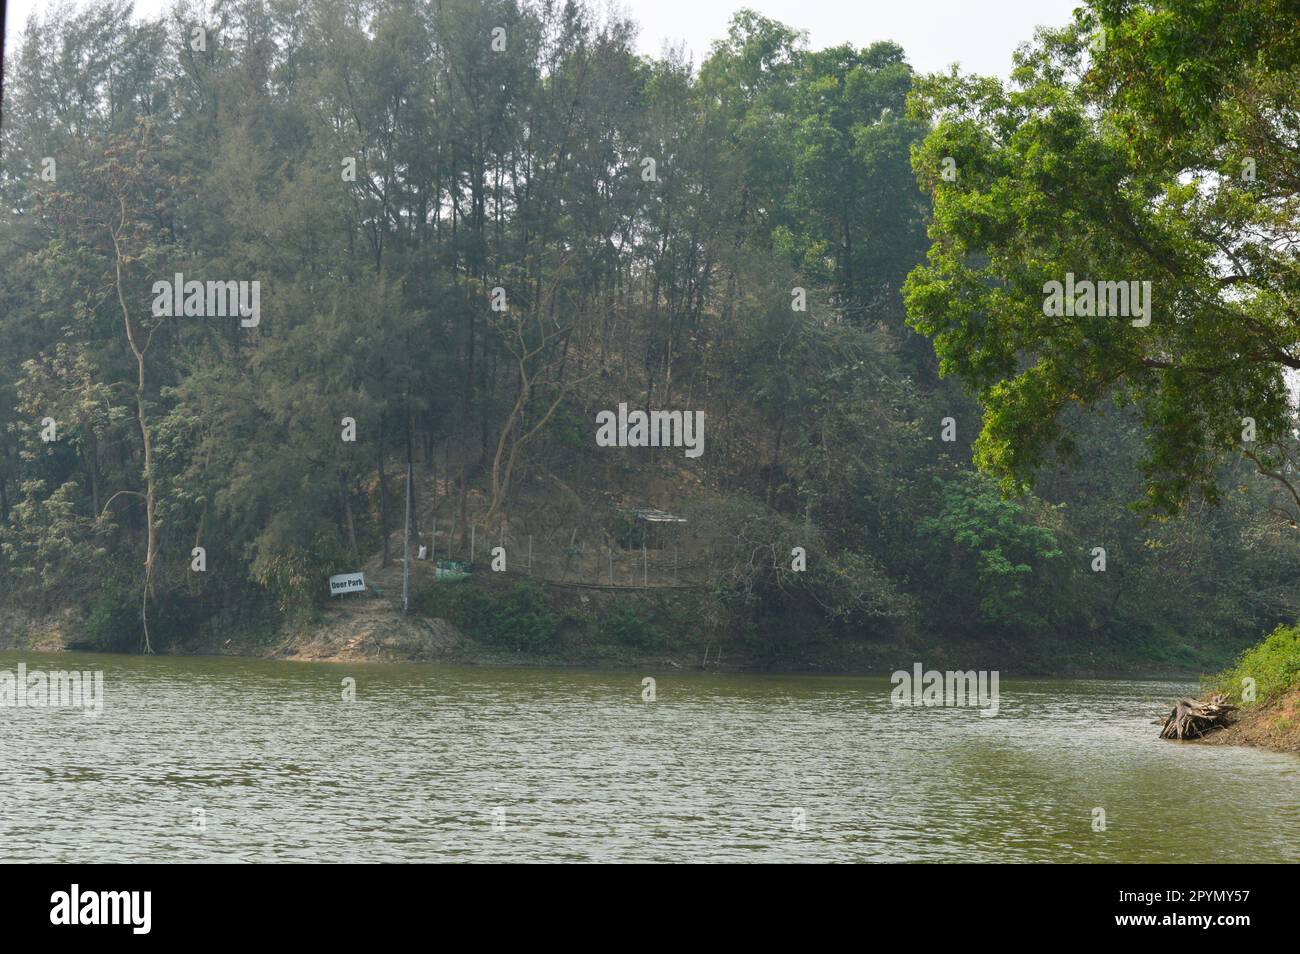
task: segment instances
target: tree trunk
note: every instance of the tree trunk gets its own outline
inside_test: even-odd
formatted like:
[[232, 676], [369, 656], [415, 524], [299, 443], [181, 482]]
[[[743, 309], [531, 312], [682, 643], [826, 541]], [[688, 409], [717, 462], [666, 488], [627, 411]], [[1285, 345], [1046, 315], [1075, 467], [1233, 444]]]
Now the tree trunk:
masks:
[[1237, 708], [1223, 695], [1217, 694], [1204, 701], [1188, 698], [1178, 700], [1165, 722], [1160, 734], [1160, 739], [1178, 739], [1201, 738], [1209, 732], [1229, 725], [1231, 715]]
[[383, 438], [383, 416], [381, 412], [378, 446], [378, 481], [380, 512], [382, 547], [381, 566], [386, 569], [389, 564], [390, 551], [389, 542], [389, 530], [388, 497]]
[[129, 346], [136, 360], [137, 368], [136, 397], [137, 420], [141, 434], [143, 449], [143, 466], [145, 479], [146, 531], [145, 577], [142, 589], [141, 612], [143, 648], [146, 653], [153, 653], [148, 628], [148, 615], [149, 601], [154, 595], [153, 578], [157, 546], [155, 513], [156, 497], [156, 480], [153, 465], [153, 452], [145, 405], [146, 383], [145, 351], [139, 347], [136, 341], [123, 286], [122, 267], [123, 257], [119, 241], [119, 232], [125, 225], [126, 214], [125, 199], [120, 197], [121, 220], [117, 231], [110, 229], [115, 251], [115, 283]]
[[340, 469], [338, 473], [340, 496], [343, 507], [350, 551], [354, 567], [359, 569], [361, 564], [356, 536], [354, 518], [349, 490], [345, 472]]

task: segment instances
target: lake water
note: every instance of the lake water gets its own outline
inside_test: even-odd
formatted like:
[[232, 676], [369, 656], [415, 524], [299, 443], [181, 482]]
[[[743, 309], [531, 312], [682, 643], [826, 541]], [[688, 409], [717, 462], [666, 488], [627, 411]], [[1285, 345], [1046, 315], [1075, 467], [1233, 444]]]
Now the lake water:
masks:
[[[1002, 681], [999, 714], [982, 719], [976, 709], [891, 707], [889, 680], [872, 678], [291, 663], [227, 658], [4, 653], [0, 670], [103, 670], [106, 704], [94, 717], [72, 708], [0, 708], [0, 833], [5, 861], [881, 861], [1295, 862], [1300, 859], [1300, 758], [1265, 751], [1160, 743], [1152, 721], [1188, 684], [1098, 680]], [[642, 701], [642, 677], [656, 678], [656, 701]], [[355, 702], [343, 699], [346, 678], [355, 679]], [[1097, 808], [1104, 809], [1106, 831], [1093, 831]]]

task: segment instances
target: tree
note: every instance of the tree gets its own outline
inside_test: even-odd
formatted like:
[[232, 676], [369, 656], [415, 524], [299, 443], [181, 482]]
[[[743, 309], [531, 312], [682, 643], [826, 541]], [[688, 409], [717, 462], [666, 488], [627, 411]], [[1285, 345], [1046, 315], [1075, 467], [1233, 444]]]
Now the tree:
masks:
[[[933, 338], [945, 374], [956, 374], [977, 393], [986, 410], [975, 459], [1009, 491], [1024, 490], [1052, 445], [1072, 449], [1061, 419], [1067, 409], [1109, 399], [1139, 407], [1146, 428], [1145, 503], [1157, 511], [1172, 512], [1195, 497], [1220, 499], [1219, 466], [1235, 452], [1243, 453], [1286, 490], [1293, 526], [1300, 511], [1300, 492], [1287, 470], [1297, 460], [1296, 423], [1287, 374], [1300, 368], [1299, 265], [1293, 251], [1300, 234], [1295, 138], [1300, 66], [1300, 25], [1284, 3], [1267, 0], [1156, 1], [1098, 0], [1065, 29], [1042, 31], [1037, 44], [1018, 55], [1011, 84], [948, 73], [921, 82], [911, 101], [912, 114], [935, 125], [912, 159], [919, 181], [935, 200], [929, 260], [910, 274], [905, 291], [911, 326]], [[1111, 306], [1148, 288], [1147, 315], [1097, 307], [1059, 308], [1049, 301], [1050, 282], [1116, 282], [1105, 291]]]
[[[1002, 334], [1022, 327], [1050, 339], [1060, 393], [1087, 396], [1091, 370], [1119, 368], [1137, 330], [1078, 319], [1040, 327], [1042, 273], [1203, 265], [1215, 216], [1253, 235], [1289, 215], [1291, 87], [1283, 85], [1287, 35], [1218, 6], [1111, 7], [1114, 89], [1060, 72], [1084, 37], [1055, 33], [1022, 70], [1019, 93], [960, 78], [926, 81], [910, 117], [901, 108], [916, 78], [895, 44], [810, 50], [798, 30], [743, 10], [697, 72], [683, 54], [638, 56], [633, 24], [579, 0], [303, 0], [296, 4], [182, 2], [163, 19], [130, 19], [118, 0], [93, 0], [83, 16], [57, 11], [36, 23], [7, 76], [0, 176], [0, 570], [19, 582], [5, 598], [32, 600], [43, 582], [118, 636], [140, 605], [154, 648], [165, 648], [170, 625], [228, 624], [232, 605], [269, 617], [317, 611], [328, 574], [385, 559], [397, 494], [394, 459], [418, 461], [417, 526], [469, 537], [485, 520], [508, 535], [595, 536], [605, 499], [621, 495], [690, 514], [697, 552], [681, 552], [683, 572], [703, 572], [705, 547], [724, 549], [721, 614], [737, 632], [761, 629], [770, 648], [824, 626], [843, 640], [916, 629], [1031, 640], [1031, 616], [1100, 641], [1117, 634], [1242, 632], [1287, 613], [1300, 554], [1259, 525], [1268, 500], [1240, 460], [1214, 470], [1226, 506], [1147, 526], [1115, 504], [1138, 486], [1130, 462], [1148, 408], [1193, 432], [1175, 388], [1195, 336], [1181, 319], [1147, 328], [1133, 387], [1151, 385], [1151, 401], [1105, 417], [1060, 413], [1061, 445], [1101, 448], [1072, 469], [1045, 444], [1038, 493], [1003, 504], [968, 476], [974, 407], [954, 383], [937, 381], [930, 342], [905, 330], [899, 289], [922, 253], [928, 196], [911, 187], [910, 150], [935, 125], [917, 160], [939, 198], [935, 261], [912, 279], [914, 322], [953, 323], [939, 350], [986, 372], [995, 391], [1004, 351], [1013, 377], [1041, 357]], [[705, 412], [709, 441], [701, 461], [661, 449], [591, 450], [593, 412], [621, 404]], [[1286, 317], [1290, 260], [1267, 244], [1230, 246], [1252, 277], [1223, 284], [1226, 316], [1197, 305], [1198, 284], [1181, 285], [1177, 315], [1226, 324]], [[255, 329], [218, 317], [163, 321], [150, 314], [151, 283], [183, 271], [187, 279], [260, 282], [262, 319]], [[1209, 166], [1245, 142], [1261, 173], [1219, 201], [1178, 191], [1177, 160], [1199, 149]], [[1242, 400], [1260, 435], [1248, 449], [1267, 464], [1284, 430], [1255, 399]], [[993, 423], [1044, 426], [1032, 379]], [[992, 522], [969, 545], [956, 543], [961, 515]], [[1095, 575], [1076, 557], [1107, 546], [1112, 566]], [[1194, 28], [1210, 25], [1231, 42], [1201, 50]], [[1064, 558], [1039, 559], [1038, 530], [1050, 534]], [[933, 597], [959, 579], [977, 601]], [[957, 418], [957, 441], [941, 440], [938, 421]], [[44, 417], [58, 420], [58, 441], [40, 440]], [[1121, 206], [1135, 219], [1138, 241], [1112, 212]], [[980, 563], [981, 545], [1001, 551], [1006, 562]], [[949, 182], [940, 160], [950, 152], [961, 175]], [[41, 177], [45, 157], [58, 159], [57, 182]], [[190, 44], [198, 22], [207, 27], [205, 50]], [[1184, 85], [1167, 98], [1170, 69]]]
[[151, 275], [161, 274], [161, 236], [175, 210], [173, 190], [176, 180], [164, 171], [159, 158], [165, 154], [164, 145], [150, 121], [140, 119], [130, 135], [112, 136], [96, 146], [83, 166], [77, 191], [51, 191], [41, 196], [38, 208], [45, 214], [51, 240], [44, 253], [48, 265], [46, 290], [53, 298], [64, 294], [68, 267], [76, 268], [75, 287], [89, 294], [75, 306], [86, 322], [93, 322], [106, 306], [118, 312], [124, 342], [129, 352], [133, 373], [123, 384], [131, 390], [141, 449], [140, 474], [144, 490], [122, 488], [107, 498], [100, 511], [101, 516], [119, 496], [135, 496], [144, 502], [146, 538], [141, 603], [142, 644], [146, 652], [153, 652], [149, 635], [149, 605], [156, 597], [155, 576], [158, 547], [159, 474], [155, 457], [152, 407], [158, 384], [150, 379], [150, 353], [166, 320], [139, 305], [152, 297], [144, 293]]
[[968, 473], [958, 480], [940, 481], [942, 508], [936, 516], [926, 518], [917, 523], [917, 533], [927, 540], [934, 560], [933, 569], [943, 568], [936, 576], [943, 598], [959, 608], [958, 619], [968, 627], [980, 623], [1022, 631], [1045, 625], [1048, 602], [1042, 598], [1045, 588], [1040, 585], [1049, 565], [1063, 556], [1052, 530], [1027, 520], [1021, 504], [1003, 499], [977, 476]]

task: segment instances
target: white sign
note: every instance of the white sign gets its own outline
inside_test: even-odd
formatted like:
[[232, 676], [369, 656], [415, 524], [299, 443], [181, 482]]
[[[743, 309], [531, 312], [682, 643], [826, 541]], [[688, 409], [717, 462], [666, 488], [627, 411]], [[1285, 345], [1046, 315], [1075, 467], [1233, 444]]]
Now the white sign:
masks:
[[329, 582], [331, 596], [352, 592], [365, 592], [365, 584], [363, 572], [339, 574], [330, 577]]

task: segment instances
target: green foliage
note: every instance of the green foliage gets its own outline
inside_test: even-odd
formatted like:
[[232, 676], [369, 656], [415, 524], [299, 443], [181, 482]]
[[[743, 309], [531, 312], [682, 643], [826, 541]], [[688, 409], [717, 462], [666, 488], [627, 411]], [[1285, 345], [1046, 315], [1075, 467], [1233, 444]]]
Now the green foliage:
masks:
[[[1139, 408], [1146, 430], [1144, 502], [1155, 511], [1173, 513], [1192, 499], [1220, 500], [1222, 462], [1242, 453], [1278, 482], [1281, 507], [1299, 516], [1283, 464], [1297, 455], [1294, 412], [1284, 374], [1300, 367], [1300, 327], [1293, 309], [1300, 283], [1293, 256], [1276, 237], [1295, 233], [1300, 207], [1290, 186], [1300, 174], [1296, 150], [1282, 143], [1294, 135], [1300, 72], [1300, 21], [1277, 0], [1133, 3], [1097, 0], [1068, 28], [1047, 31], [1019, 59], [1011, 84], [954, 74], [930, 77], [912, 93], [911, 112], [934, 126], [913, 155], [914, 172], [935, 203], [929, 257], [908, 278], [905, 295], [911, 327], [933, 338], [945, 374], [957, 374], [977, 393], [986, 412], [975, 461], [1009, 492], [1026, 491], [1053, 445], [1070, 446], [1061, 418], [1073, 408], [1114, 401]], [[1121, 315], [1062, 316], [1044, 307], [1048, 282], [1064, 282], [1068, 272], [1085, 281], [1150, 281], [1149, 326], [1135, 327]], [[1087, 50], [1100, 20], [1106, 31], [1105, 51]], [[956, 159], [956, 179], [940, 175], [947, 157]], [[1256, 438], [1243, 438], [1243, 417], [1255, 421]], [[1258, 172], [1247, 177], [1242, 163], [1253, 155]]]
[[567, 407], [560, 407], [548, 423], [548, 431], [557, 448], [564, 453], [581, 453], [587, 448], [588, 432], [587, 422], [572, 409]]
[[486, 601], [487, 595], [468, 580], [452, 582], [423, 582], [414, 586], [411, 598], [411, 610], [420, 615], [445, 619], [463, 627], [476, 618], [479, 601]]
[[[660, 632], [834, 633], [843, 639], [960, 634], [1028, 642], [1039, 630], [1140, 655], [1158, 642], [1171, 660], [1203, 640], [1221, 651], [1300, 609], [1300, 553], [1270, 517], [1284, 507], [1293, 422], [1282, 366], [1297, 367], [1296, 267], [1278, 236], [1295, 234], [1295, 29], [1280, 0], [1097, 2], [1027, 52], [1012, 84], [954, 75], [918, 79], [895, 44], [812, 50], [797, 29], [743, 9], [696, 72], [678, 56], [640, 56], [632, 23], [578, 3], [459, 0], [372, 3], [361, 17], [343, 0], [264, 4], [240, 21], [240, 43], [214, 43], [200, 64], [165, 18], [126, 18], [115, 0], [52, 11], [7, 65], [0, 168], [0, 568], [14, 601], [86, 607], [96, 644], [131, 647], [150, 526], [156, 533], [154, 628], [180, 635], [212, 605], [274, 605], [279, 616], [308, 617], [328, 598], [325, 577], [384, 553], [396, 537], [405, 451], [442, 485], [418, 516], [484, 523], [479, 494], [518, 540], [520, 518], [555, 541], [567, 573], [601, 545], [585, 532], [617, 496], [689, 514], [695, 551], [680, 554], [702, 589], [649, 612], [627, 607], [606, 619], [614, 640], [655, 646]], [[440, 584], [417, 591], [417, 605], [504, 649], [550, 648], [558, 627], [541, 592]], [[592, 413], [619, 404], [704, 410], [710, 437], [701, 462], [665, 448], [591, 455]], [[1043, 316], [1042, 284], [1070, 269], [1080, 276], [1157, 281], [1153, 325]], [[187, 278], [260, 281], [262, 322], [151, 315], [152, 282], [179, 271]], [[1197, 494], [1222, 506], [1150, 524], [1119, 504], [1143, 495], [1160, 511]], [[985, 421], [974, 453], [1015, 501], [967, 477], [978, 398]], [[1235, 450], [1253, 455], [1272, 476], [1258, 480], [1233, 464]], [[1110, 31], [1104, 54], [1082, 52], [1095, 20]], [[1103, 544], [1111, 556], [1106, 574], [1089, 572], [1086, 553]], [[208, 548], [208, 574], [187, 570], [196, 541]], [[960, 440], [940, 444], [935, 422], [952, 415]], [[481, 41], [499, 23], [511, 38], [500, 54]], [[35, 175], [43, 156], [60, 157], [56, 183]], [[35, 424], [56, 417], [61, 439], [42, 443]], [[613, 536], [637, 548], [643, 529], [630, 521]], [[1259, 439], [1242, 446], [1241, 417], [1255, 418]], [[508, 290], [507, 311], [486, 307], [495, 286]], [[340, 441], [342, 417], [356, 419], [358, 441]], [[659, 160], [655, 182], [638, 174], [644, 157]], [[356, 180], [340, 176], [342, 156], [357, 158]], [[794, 546], [808, 552], [806, 572], [791, 568]], [[807, 311], [792, 310], [792, 289], [807, 291]], [[1257, 180], [1236, 174], [1253, 157]], [[950, 155], [958, 178], [938, 176]]]
[[471, 581], [427, 584], [416, 589], [413, 600], [414, 609], [420, 614], [446, 619], [471, 636], [500, 647], [534, 653], [543, 652], [552, 647], [558, 633], [559, 620], [551, 611], [543, 587], [527, 581], [520, 581], [504, 593], [480, 588]]
[[1231, 668], [1212, 679], [1213, 688], [1241, 702], [1244, 680], [1253, 679], [1255, 683], [1255, 704], [1270, 702], [1300, 684], [1300, 625], [1280, 625], [1259, 644], [1245, 651]]
[[[86, 617], [69, 641], [70, 648], [106, 652], [129, 652], [138, 650], [141, 642], [141, 602], [139, 593], [129, 588], [104, 589], [90, 598]], [[180, 592], [168, 592], [150, 604], [150, 627], [151, 639], [156, 650], [165, 650], [174, 642], [191, 634], [194, 628], [202, 622], [207, 612]]]
[[947, 571], [940, 574], [947, 597], [974, 608], [979, 622], [1023, 630], [1045, 625], [1044, 605], [1034, 582], [1043, 576], [1049, 564], [1063, 555], [1051, 530], [1029, 522], [1025, 509], [1018, 503], [1000, 498], [995, 488], [973, 475], [966, 475], [958, 481], [938, 481], [943, 505], [938, 515], [919, 521], [917, 531], [927, 542], [936, 565]]
[[910, 595], [900, 591], [882, 562], [872, 553], [840, 549], [814, 560], [809, 568], [806, 585], [810, 594], [829, 618], [854, 633], [867, 633], [912, 618], [916, 612], [916, 602]]
[[140, 637], [140, 604], [138, 599], [132, 599], [129, 594], [114, 592], [101, 594], [92, 604], [84, 625], [85, 648], [94, 651], [130, 651], [138, 645]]
[[622, 644], [645, 650], [663, 649], [667, 644], [667, 637], [649, 621], [644, 619], [632, 607], [618, 607], [604, 615], [600, 622], [600, 632], [602, 636]]
[[102, 575], [96, 565], [107, 557], [108, 550], [100, 544], [106, 524], [97, 525], [86, 513], [81, 489], [75, 481], [68, 481], [50, 492], [44, 481], [32, 480], [23, 482], [21, 499], [12, 507], [8, 524], [0, 526], [0, 564], [8, 568], [10, 579], [20, 584], [25, 583], [50, 596], [57, 597], [61, 591], [75, 593]]
[[345, 566], [347, 558], [340, 541], [332, 537], [321, 537], [314, 546], [302, 547], [291, 545], [279, 550], [261, 549], [251, 568], [252, 578], [268, 592], [280, 613], [289, 618], [301, 620], [309, 617], [329, 599], [328, 579], [341, 566]]

